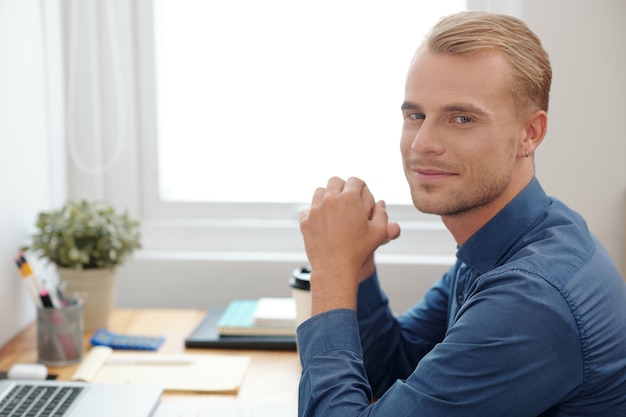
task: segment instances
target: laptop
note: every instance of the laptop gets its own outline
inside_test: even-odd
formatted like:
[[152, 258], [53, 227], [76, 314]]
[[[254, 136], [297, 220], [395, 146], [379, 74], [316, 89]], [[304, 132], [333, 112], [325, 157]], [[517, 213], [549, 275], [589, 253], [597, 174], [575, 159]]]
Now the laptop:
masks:
[[23, 416], [84, 417], [148, 417], [152, 415], [158, 404], [163, 388], [156, 385], [90, 383], [50, 380], [23, 380], [8, 379], [0, 381], [0, 416], [7, 415], [18, 417]]

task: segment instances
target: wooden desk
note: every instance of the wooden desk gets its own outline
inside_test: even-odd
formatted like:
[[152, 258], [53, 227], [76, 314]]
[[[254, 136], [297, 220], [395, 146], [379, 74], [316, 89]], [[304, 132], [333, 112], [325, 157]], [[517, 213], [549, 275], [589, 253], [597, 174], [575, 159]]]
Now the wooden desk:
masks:
[[[107, 328], [112, 331], [131, 334], [166, 335], [166, 340], [158, 352], [167, 353], [207, 353], [251, 356], [251, 362], [238, 395], [219, 394], [179, 393], [164, 392], [161, 402], [172, 401], [197, 401], [209, 403], [220, 401], [238, 401], [245, 402], [291, 404], [297, 411], [297, 394], [301, 368], [296, 352], [270, 351], [199, 349], [185, 349], [184, 339], [193, 330], [203, 317], [205, 312], [201, 310], [170, 310], [166, 309], [142, 310], [115, 310]], [[37, 363], [36, 340], [36, 327], [34, 321], [0, 350], [0, 371], [6, 371], [15, 363]], [[49, 373], [58, 375], [59, 379], [68, 380], [76, 369], [77, 364], [63, 367], [49, 367]], [[84, 356], [90, 347], [89, 341], [92, 331], [84, 335]]]

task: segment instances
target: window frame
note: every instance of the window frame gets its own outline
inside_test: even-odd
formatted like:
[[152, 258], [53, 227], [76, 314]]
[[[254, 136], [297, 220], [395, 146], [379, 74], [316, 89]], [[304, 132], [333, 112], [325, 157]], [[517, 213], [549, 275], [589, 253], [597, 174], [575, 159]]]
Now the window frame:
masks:
[[[211, 252], [215, 258], [226, 259], [234, 257], [238, 259], [306, 259], [298, 223], [299, 213], [307, 204], [269, 203], [186, 203], [160, 201], [157, 181], [158, 169], [154, 50], [146, 45], [153, 45], [153, 0], [115, 0], [111, 2], [80, 2], [75, 0], [62, 4], [65, 20], [70, 28], [64, 32], [66, 48], [66, 83], [71, 83], [76, 60], [92, 64], [82, 88], [65, 88], [68, 94], [76, 94], [78, 103], [96, 103], [90, 106], [75, 105], [73, 119], [66, 115], [68, 140], [76, 140], [82, 152], [92, 156], [98, 163], [105, 163], [116, 156], [116, 143], [107, 139], [116, 135], [125, 143], [124, 151], [111, 169], [97, 174], [85, 172], [68, 155], [68, 194], [70, 198], [92, 198], [105, 200], [141, 218], [143, 249], [139, 255], [154, 256], [176, 253], [196, 254], [205, 257]], [[430, 263], [437, 264], [453, 262], [456, 245], [438, 217], [421, 213], [409, 205], [389, 205], [390, 219], [401, 223], [402, 238], [380, 248], [377, 262], [409, 264]], [[116, 126], [115, 107], [121, 100], [125, 105], [127, 115], [122, 126]], [[468, 9], [490, 10], [491, 4], [486, 0], [468, 0]], [[521, 0], [507, 5], [505, 12], [521, 14]], [[72, 49], [72, 30], [88, 41]], [[117, 83], [123, 83], [123, 97], [113, 97], [111, 92], [116, 90]], [[117, 64], [111, 46], [117, 43]], [[91, 25], [77, 24], [77, 20], [91, 23]]]

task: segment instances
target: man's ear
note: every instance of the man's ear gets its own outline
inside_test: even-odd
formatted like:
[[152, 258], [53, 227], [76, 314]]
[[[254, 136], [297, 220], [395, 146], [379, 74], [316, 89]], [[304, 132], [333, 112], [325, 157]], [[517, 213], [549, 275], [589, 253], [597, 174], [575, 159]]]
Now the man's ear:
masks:
[[533, 154], [535, 150], [543, 140], [547, 132], [547, 113], [543, 110], [538, 110], [528, 117], [525, 124], [525, 135], [522, 142], [522, 148], [521, 152], [528, 156]]

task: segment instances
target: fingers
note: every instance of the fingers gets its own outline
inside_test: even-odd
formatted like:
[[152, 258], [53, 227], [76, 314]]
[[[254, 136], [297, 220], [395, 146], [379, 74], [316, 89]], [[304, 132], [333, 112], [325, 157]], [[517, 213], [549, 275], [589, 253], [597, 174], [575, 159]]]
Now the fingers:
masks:
[[386, 227], [386, 232], [387, 238], [384, 243], [388, 243], [388, 242], [397, 238], [400, 234], [400, 225], [396, 222], [389, 222], [388, 215], [385, 202], [381, 200], [382, 201], [377, 201], [372, 210], [371, 222], [381, 225]]
[[306, 210], [302, 210], [299, 214], [299, 219], [300, 223], [301, 223], [307, 219], [308, 219], [310, 211], [309, 209], [304, 209]]
[[384, 233], [386, 237], [385, 243], [397, 238], [400, 234], [400, 228], [397, 222], [389, 222], [385, 204], [383, 200], [376, 202], [373, 195], [363, 180], [352, 176], [345, 181], [338, 177], [333, 177], [328, 180], [327, 188], [319, 187], [314, 193], [311, 209], [301, 211], [299, 220], [302, 228], [304, 222], [308, 220], [311, 214], [311, 210], [317, 210], [324, 204], [324, 200], [328, 198], [336, 199], [341, 194], [351, 194], [357, 198], [352, 202], [359, 201], [366, 219], [376, 224], [380, 229], [385, 228]]
[[322, 187], [317, 188], [314, 193], [312, 203], [314, 204], [319, 203], [327, 196], [340, 194], [343, 190], [346, 182], [342, 179], [338, 177], [332, 177], [328, 180], [326, 188]]
[[361, 188], [361, 199], [367, 214], [368, 219], [371, 219], [373, 210], [375, 205], [375, 200], [373, 195], [367, 186], [363, 181], [363, 185]]
[[327, 188], [319, 188], [314, 192], [313, 203], [319, 203], [326, 197], [336, 196], [343, 193], [349, 194], [353, 193], [359, 197], [369, 220], [375, 203], [374, 197], [364, 181], [355, 177], [351, 177], [344, 181], [344, 180], [338, 177], [333, 177], [328, 180]]
[[313, 195], [312, 202], [312, 206], [316, 205], [317, 204], [322, 201], [324, 196], [326, 192], [326, 188], [320, 187], [315, 190], [315, 191]]
[[[326, 188], [320, 187], [315, 190], [312, 201], [312, 207], [319, 206], [325, 198], [335, 197], [343, 193], [354, 193], [354, 195], [358, 195], [367, 219], [371, 220], [376, 203], [373, 195], [365, 182], [357, 177], [351, 177], [344, 181], [344, 180], [338, 177], [332, 177], [328, 180]], [[391, 239], [395, 239], [399, 233], [399, 226], [393, 223], [390, 231], [393, 236]], [[305, 220], [309, 215], [308, 209], [305, 214], [301, 212], [300, 221]], [[382, 207], [384, 211], [384, 202]]]
[[327, 186], [327, 190], [330, 192], [337, 193], [343, 191], [344, 187], [345, 187], [346, 181], [338, 177], [331, 177], [328, 181]]
[[371, 218], [372, 211], [376, 203], [373, 195], [365, 182], [357, 177], [351, 177], [344, 181], [344, 180], [338, 177], [332, 177], [328, 180], [326, 188], [320, 187], [315, 190], [313, 197], [313, 203], [319, 203], [325, 196], [336, 195], [343, 193], [354, 193], [360, 196], [363, 205]]
[[323, 192], [320, 197], [323, 197], [331, 195], [337, 195], [343, 192], [345, 187], [346, 181], [338, 177], [331, 177], [328, 181], [325, 189], [321, 188]]

